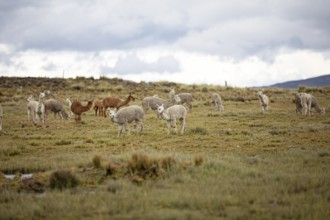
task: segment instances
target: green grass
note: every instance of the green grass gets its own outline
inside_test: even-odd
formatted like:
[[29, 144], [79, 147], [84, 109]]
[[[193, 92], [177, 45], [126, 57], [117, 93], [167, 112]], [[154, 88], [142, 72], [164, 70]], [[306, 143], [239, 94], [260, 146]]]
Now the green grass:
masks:
[[[186, 91], [194, 93], [193, 112], [188, 112], [186, 134], [167, 135], [166, 121], [158, 120], [154, 112], [145, 113], [144, 129], [141, 135], [136, 134], [134, 123], [130, 124], [131, 136], [123, 135], [117, 138], [117, 125], [111, 123], [108, 118], [95, 116], [92, 110], [82, 115], [83, 124], [75, 125], [74, 120], [57, 122], [55, 127], [51, 114], [49, 126], [35, 126], [27, 122], [25, 94], [35, 94], [45, 88], [24, 87], [24, 92], [8, 87], [1, 88], [0, 101], [4, 107], [3, 132], [0, 136], [0, 173], [16, 175], [14, 180], [6, 179], [0, 174], [0, 219], [168, 219], [328, 219], [330, 215], [330, 153], [329, 138], [330, 118], [329, 113], [322, 117], [318, 115], [307, 117], [296, 115], [292, 101], [295, 90], [277, 89], [267, 89], [264, 93], [269, 94], [272, 101], [269, 112], [262, 114], [257, 100], [254, 95], [256, 90], [202, 85], [182, 85], [168, 82], [132, 84], [116, 79], [106, 79], [99, 80], [80, 78], [67, 80], [67, 90], [57, 90], [49, 84], [56, 98], [63, 102], [67, 96], [77, 98], [83, 102], [93, 97], [101, 98], [111, 94], [124, 99], [132, 89], [137, 100], [133, 104], [141, 105], [142, 97], [157, 94], [167, 99], [169, 87], [173, 87], [177, 92]], [[210, 94], [215, 91], [220, 92], [224, 98], [225, 112], [215, 112], [210, 105]], [[329, 109], [330, 93], [328, 87], [320, 90], [314, 90], [321, 106]], [[20, 181], [20, 175], [33, 172], [33, 178]], [[240, 97], [247, 101], [232, 101]]]

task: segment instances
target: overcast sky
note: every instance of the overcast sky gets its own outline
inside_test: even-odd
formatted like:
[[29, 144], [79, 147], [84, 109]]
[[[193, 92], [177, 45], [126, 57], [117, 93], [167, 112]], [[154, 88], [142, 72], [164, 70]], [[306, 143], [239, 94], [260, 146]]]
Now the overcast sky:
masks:
[[44, 1], [36, 0], [0, 0], [0, 76], [33, 76], [72, 77], [81, 76], [99, 78], [100, 76], [117, 77], [138, 82], [163, 81], [171, 81], [189, 84], [205, 84], [224, 85], [226, 80], [230, 86], [244, 87], [268, 85], [281, 82], [312, 77], [330, 73], [330, 0], [232, 0], [228, 1], [216, 0], [51, 0]]

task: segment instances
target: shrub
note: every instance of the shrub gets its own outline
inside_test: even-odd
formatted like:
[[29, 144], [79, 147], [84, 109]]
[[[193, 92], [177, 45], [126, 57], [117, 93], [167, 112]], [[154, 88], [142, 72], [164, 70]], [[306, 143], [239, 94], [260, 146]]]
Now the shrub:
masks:
[[204, 163], [204, 158], [203, 157], [199, 155], [200, 156], [196, 156], [194, 159], [194, 162], [195, 166], [199, 166], [202, 165], [203, 161]]
[[95, 168], [100, 168], [101, 166], [101, 157], [99, 155], [95, 155], [92, 160], [93, 164]]
[[202, 90], [203, 93], [207, 93], [208, 92], [208, 88], [207, 87], [203, 87]]
[[50, 188], [55, 189], [59, 189], [61, 190], [67, 188], [73, 188], [77, 186], [78, 184], [78, 180], [70, 171], [64, 170], [60, 170], [52, 173], [49, 180], [49, 184]]

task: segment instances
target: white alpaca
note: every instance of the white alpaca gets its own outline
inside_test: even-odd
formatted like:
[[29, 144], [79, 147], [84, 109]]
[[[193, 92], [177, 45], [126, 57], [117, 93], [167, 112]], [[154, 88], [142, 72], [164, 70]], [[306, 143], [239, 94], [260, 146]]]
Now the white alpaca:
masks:
[[[192, 109], [192, 95], [189, 93], [180, 93], [176, 95], [181, 99], [180, 104], [182, 104], [186, 103], [190, 112]], [[175, 90], [173, 89], [172, 88], [169, 94], [171, 99], [172, 99], [172, 96], [173, 98], [175, 94]]]
[[124, 127], [128, 135], [130, 135], [130, 131], [129, 124], [130, 123], [134, 121], [136, 122], [136, 129], [138, 134], [142, 133], [143, 128], [143, 124], [144, 112], [142, 107], [136, 105], [132, 105], [130, 106], [124, 107], [118, 110], [119, 111], [108, 109], [108, 114], [112, 122], [113, 122], [118, 124], [118, 136], [119, 138], [121, 134]]
[[37, 106], [36, 113], [38, 120], [39, 122], [40, 120], [43, 124], [45, 121], [45, 107], [44, 103], [46, 95], [45, 92], [41, 92], [39, 96], [39, 102]]
[[34, 100], [33, 96], [31, 95], [29, 96], [27, 100], [28, 101], [27, 108], [28, 120], [29, 122], [32, 118], [33, 123], [36, 124], [39, 122], [44, 122], [45, 108], [43, 101], [45, 97], [45, 93], [40, 93], [39, 98], [39, 102]]
[[37, 122], [37, 112], [38, 104], [40, 104], [36, 101], [34, 99], [32, 95], [30, 95], [27, 100], [28, 101], [27, 108], [28, 120], [29, 122], [32, 118], [33, 123], [36, 124]]
[[158, 112], [163, 119], [166, 120], [168, 129], [167, 135], [171, 133], [171, 127], [175, 128], [174, 129], [174, 132], [177, 133], [177, 128], [176, 123], [177, 119], [182, 121], [181, 132], [182, 135], [185, 131], [186, 127], [186, 119], [187, 111], [185, 107], [181, 105], [174, 105], [166, 109], [165, 109], [163, 104], [159, 106], [158, 107]]
[[[69, 107], [69, 109], [71, 109], [72, 101], [71, 102], [70, 98], [67, 98], [65, 101]], [[73, 113], [71, 112], [73, 111], [69, 111], [69, 118], [72, 118]]]
[[303, 115], [310, 115], [311, 113], [311, 109], [314, 108], [316, 112], [317, 112], [322, 115], [326, 114], [325, 113], [325, 109], [320, 107], [318, 103], [316, 98], [312, 95], [307, 93], [299, 93], [295, 95], [296, 113], [300, 113]]
[[258, 91], [257, 94], [258, 97], [260, 102], [261, 110], [263, 112], [268, 110], [269, 104], [269, 97], [268, 99], [267, 95], [263, 94], [263, 92], [262, 91]]
[[[142, 106], [144, 111], [146, 112], [151, 109], [152, 110], [156, 111], [160, 105], [164, 105], [165, 108], [167, 108], [174, 105], [179, 103], [182, 100], [178, 97], [180, 96], [175, 95], [173, 99], [171, 100], [167, 100], [167, 101], [161, 98], [152, 96], [153, 97], [145, 97], [142, 101]], [[158, 117], [160, 117], [159, 114]]]
[[215, 109], [215, 110], [220, 111], [224, 111], [224, 108], [222, 104], [222, 100], [220, 94], [216, 93], [213, 93], [211, 99], [212, 97], [212, 103]]

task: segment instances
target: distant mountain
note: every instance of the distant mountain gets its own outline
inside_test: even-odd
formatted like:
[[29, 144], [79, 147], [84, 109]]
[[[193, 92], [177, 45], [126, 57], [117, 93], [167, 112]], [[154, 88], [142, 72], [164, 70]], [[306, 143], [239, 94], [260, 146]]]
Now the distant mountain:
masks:
[[300, 86], [320, 87], [323, 86], [330, 86], [330, 74], [326, 75], [315, 77], [302, 80], [289, 81], [281, 83], [274, 84], [266, 87], [270, 87], [287, 88], [297, 88]]

